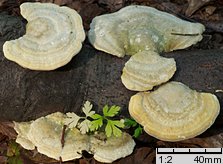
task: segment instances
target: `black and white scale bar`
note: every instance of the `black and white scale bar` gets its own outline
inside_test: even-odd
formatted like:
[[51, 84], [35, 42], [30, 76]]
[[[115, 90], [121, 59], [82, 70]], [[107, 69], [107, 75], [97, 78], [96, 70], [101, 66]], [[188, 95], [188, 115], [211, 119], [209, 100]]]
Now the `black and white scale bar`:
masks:
[[[170, 149], [173, 151], [159, 151], [159, 148], [157, 148], [157, 152], [155, 153], [160, 154], [222, 154], [222, 148], [218, 148], [219, 151], [208, 151], [207, 152], [208, 148], [203, 148], [204, 151], [192, 151], [195, 149], [197, 148], [188, 148], [187, 151], [175, 151], [175, 149], [179, 150], [179, 148], [167, 148], [166, 149], [170, 150]], [[161, 149], [165, 149], [165, 148], [161, 148]]]

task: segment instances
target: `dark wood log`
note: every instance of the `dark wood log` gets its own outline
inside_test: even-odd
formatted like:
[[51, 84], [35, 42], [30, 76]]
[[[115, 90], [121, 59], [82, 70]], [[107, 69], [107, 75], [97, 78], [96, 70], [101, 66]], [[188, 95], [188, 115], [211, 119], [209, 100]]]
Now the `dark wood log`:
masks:
[[[63, 67], [53, 71], [34, 71], [23, 68], [13, 62], [7, 60], [4, 56], [2, 50], [2, 46], [4, 42], [8, 38], [4, 35], [0, 37], [0, 120], [7, 120], [26, 121], [58, 111], [64, 112], [73, 111], [79, 114], [82, 105], [87, 100], [91, 101], [95, 106], [95, 110], [100, 112], [102, 108], [105, 104], [112, 105], [118, 105], [122, 107], [122, 116], [128, 116], [128, 112], [127, 108], [129, 99], [132, 95], [136, 93], [128, 90], [122, 84], [120, 79], [121, 73], [125, 63], [129, 58], [128, 56], [124, 58], [118, 58], [96, 50], [86, 41], [85, 42], [81, 51], [78, 55], [74, 57], [70, 63]], [[214, 91], [223, 89], [223, 50], [196, 50], [194, 51], [179, 51], [163, 54], [167, 57], [175, 57], [177, 64], [177, 72], [171, 80], [181, 81], [193, 89], [215, 93], [220, 100], [221, 106], [223, 106], [223, 92], [216, 93]], [[13, 35], [16, 39], [18, 33], [25, 29], [21, 26], [14, 26], [10, 31], [14, 31]], [[223, 125], [222, 114], [220, 114], [218, 124]], [[12, 27], [10, 23], [4, 27]], [[24, 23], [20, 19], [20, 23]]]
[[[120, 79], [121, 73], [125, 63], [130, 57], [118, 58], [96, 50], [86, 41], [85, 42], [81, 51], [78, 55], [74, 57], [70, 63], [63, 67], [53, 71], [44, 72], [38, 71], [32, 71], [21, 67], [15, 63], [7, 60], [4, 56], [2, 50], [3, 43], [7, 40], [14, 39], [24, 34], [25, 30], [25, 22], [21, 18], [9, 16], [5, 14], [0, 13], [0, 133], [14, 138], [15, 134], [12, 122], [3, 122], [3, 120], [12, 121], [26, 121], [40, 117], [56, 111], [66, 112], [73, 111], [80, 114], [81, 107], [86, 100], [93, 102], [97, 111], [100, 112], [102, 108], [105, 104], [112, 105], [114, 104], [122, 107], [122, 116], [128, 116], [128, 112], [127, 108], [129, 99], [132, 95], [136, 93], [128, 90], [123, 86]], [[222, 142], [223, 122], [223, 93], [215, 90], [223, 90], [223, 50], [198, 50], [188, 51], [183, 51], [178, 51], [162, 54], [166, 57], [174, 57], [177, 63], [177, 71], [171, 80], [174, 80], [182, 82], [191, 88], [200, 91], [204, 91], [214, 93], [219, 99], [221, 106], [221, 112], [214, 125], [198, 138], [196, 138], [180, 142], [166, 142], [158, 141], [144, 133], [136, 140], [137, 146], [132, 155], [119, 160], [115, 163], [126, 163], [127, 160], [130, 163], [154, 163], [155, 157], [155, 151], [154, 147], [221, 147]]]
[[[27, 70], [21, 67], [15, 63], [7, 60], [0, 51], [0, 72], [1, 76], [0, 87], [0, 105], [1, 119], [23, 121], [32, 119], [57, 111], [61, 111], [65, 112], [72, 111], [79, 112], [83, 103], [88, 100], [94, 103], [97, 107], [99, 112], [105, 103], [110, 105], [114, 104], [122, 106], [125, 115], [126, 113], [128, 102], [131, 95], [135, 94], [135, 92], [128, 91], [122, 84], [120, 78], [122, 69], [128, 58], [118, 58], [95, 50], [90, 46], [85, 44], [81, 52], [67, 65], [57, 70], [45, 72]], [[222, 71], [223, 65], [223, 50], [210, 50], [208, 51], [182, 51], [166, 54], [164, 55], [166, 56], [175, 58], [177, 63], [177, 71], [172, 80], [180, 81], [194, 89], [213, 93], [217, 90], [222, 89], [223, 85], [223, 75]], [[222, 104], [222, 93], [215, 93], [218, 97]]]
[[85, 45], [80, 53], [67, 65], [54, 71], [45, 72], [33, 71], [25, 69], [10, 61], [4, 58], [2, 52], [0, 52], [0, 70], [2, 70], [1, 74], [0, 89], [0, 105], [1, 119], [23, 121], [33, 119], [57, 111], [65, 112], [72, 111], [79, 113], [81, 107], [86, 100], [93, 102], [96, 106], [95, 106], [98, 111], [106, 104], [110, 105], [114, 104], [122, 106], [123, 110], [127, 110], [128, 99], [133, 93], [125, 88], [122, 84], [120, 78], [122, 68], [125, 62], [125, 60], [114, 57], [98, 52], [91, 47]]

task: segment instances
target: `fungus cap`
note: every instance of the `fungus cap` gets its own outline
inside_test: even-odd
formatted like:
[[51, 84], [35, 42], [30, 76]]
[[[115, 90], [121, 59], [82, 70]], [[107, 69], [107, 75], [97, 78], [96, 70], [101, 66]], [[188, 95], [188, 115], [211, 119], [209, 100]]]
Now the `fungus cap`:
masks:
[[125, 65], [121, 78], [122, 82], [125, 86], [127, 89], [137, 91], [143, 91], [150, 90], [155, 86], [159, 85], [167, 81], [172, 77], [176, 70], [176, 63], [174, 59], [172, 58], [166, 58], [159, 56], [160, 55], [155, 52], [151, 51], [141, 51], [143, 52], [139, 52], [130, 58], [130, 60], [125, 63]]
[[139, 123], [144, 126], [144, 130], [149, 134], [161, 140], [170, 141], [178, 141], [194, 137], [202, 133], [208, 129], [214, 122], [219, 113], [220, 109], [220, 105], [218, 100], [216, 96], [212, 94], [208, 93], [200, 93], [196, 91], [191, 89], [185, 85], [179, 82], [170, 82], [163, 85], [156, 90], [152, 92], [141, 92], [131, 97], [129, 105], [129, 111], [131, 116]]
[[[82, 156], [82, 151], [84, 150], [90, 153], [94, 154], [95, 159], [101, 162], [110, 163], [118, 159], [126, 156], [132, 153], [135, 145], [134, 141], [130, 135], [124, 132], [121, 137], [114, 137], [106, 138], [104, 133], [92, 135], [82, 134], [80, 132], [77, 128], [67, 128], [65, 132], [64, 142], [64, 147], [62, 147], [61, 139], [63, 128], [64, 122], [66, 117], [67, 116], [59, 112], [58, 112], [42, 117], [30, 122], [20, 122], [22, 123], [15, 122], [15, 127], [14, 127], [18, 134], [16, 141], [18, 143], [26, 149], [32, 150], [36, 147], [39, 152], [52, 158], [57, 160], [62, 159], [62, 161], [67, 161], [83, 157]], [[101, 138], [105, 136], [105, 140]]]
[[29, 140], [27, 135], [30, 129], [31, 122], [22, 122], [20, 123], [14, 122], [14, 128], [18, 135], [17, 134], [16, 142], [20, 144], [23, 147], [28, 150], [33, 150], [35, 149], [35, 145]]
[[135, 143], [131, 136], [127, 133], [123, 132], [121, 136], [120, 137], [116, 137], [112, 136], [108, 138], [104, 141], [100, 138], [106, 138], [104, 133], [102, 133], [95, 135], [91, 136], [90, 144], [91, 144], [90, 152], [93, 154], [95, 159], [100, 162], [111, 163], [116, 160], [127, 156], [132, 153], [135, 146]]
[[63, 148], [62, 149], [61, 139], [63, 128], [63, 123], [65, 116], [64, 114], [57, 112], [52, 114], [45, 117], [42, 117], [36, 120], [31, 124], [30, 129], [28, 135], [29, 140], [37, 147], [38, 152], [39, 152], [48, 156], [49, 157], [59, 160], [61, 156], [63, 161], [66, 161], [74, 159], [81, 158], [81, 151], [85, 149], [87, 149], [87, 136], [80, 133], [80, 131], [75, 128], [66, 132], [65, 139], [66, 143], [65, 143]]
[[89, 149], [87, 141], [88, 141], [88, 136], [82, 135], [78, 129], [74, 128], [67, 131], [65, 137], [66, 143], [62, 149], [61, 138], [62, 132], [65, 115], [59, 112], [57, 112], [44, 117], [38, 118], [37, 120], [29, 122], [23, 122], [19, 123], [14, 121], [15, 126], [14, 127], [18, 135], [16, 141], [18, 143], [26, 149], [32, 150], [36, 147], [39, 152], [52, 158], [57, 160], [61, 157], [63, 161], [66, 161], [79, 158], [82, 156], [81, 153], [82, 150]]
[[6, 58], [17, 63], [23, 67], [28, 68], [34, 70], [52, 70], [62, 66], [68, 63], [80, 50], [83, 42], [85, 38], [85, 33], [83, 29], [82, 21], [80, 15], [74, 10], [67, 7], [60, 7], [54, 4], [50, 3], [30, 3], [26, 2], [28, 3], [23, 3], [20, 7], [22, 16], [28, 21], [26, 28], [26, 34], [18, 39], [9, 41], [6, 41], [3, 47], [4, 54]]
[[196, 43], [202, 39], [202, 33], [205, 29], [203, 25], [199, 23], [193, 23], [186, 21], [180, 19], [170, 14], [163, 12], [151, 7], [133, 5], [123, 8], [117, 12], [111, 14], [107, 14], [95, 17], [90, 25], [90, 29], [88, 33], [88, 37], [91, 44], [97, 49], [122, 58], [126, 54], [133, 55], [140, 51], [149, 50], [158, 52], [158, 53], [163, 51], [167, 52], [172, 51], [178, 49], [183, 49], [192, 45]]

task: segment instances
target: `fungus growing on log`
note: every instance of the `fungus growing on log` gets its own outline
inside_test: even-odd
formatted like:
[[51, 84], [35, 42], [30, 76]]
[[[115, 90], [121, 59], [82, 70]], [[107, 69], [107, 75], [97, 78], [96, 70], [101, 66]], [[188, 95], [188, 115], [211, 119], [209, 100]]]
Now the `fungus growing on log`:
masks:
[[28, 150], [32, 150], [35, 149], [35, 145], [29, 140], [27, 135], [30, 129], [30, 126], [31, 122], [22, 122], [18, 124], [19, 123], [14, 122], [14, 128], [15, 130], [18, 134], [16, 140], [16, 142], [20, 144], [23, 147]]
[[[126, 157], [132, 153], [135, 145], [135, 143], [131, 136], [127, 133], [123, 132], [121, 136], [119, 137], [112, 136], [108, 138], [107, 139], [104, 133], [100, 134], [91, 135], [90, 140], [91, 147], [89, 152], [93, 154], [94, 154], [94, 158], [98, 161], [107, 163], [111, 163], [116, 160], [120, 158]], [[106, 138], [106, 140], [102, 141], [104, 140], [100, 138]]]
[[178, 141], [183, 140], [194, 137], [202, 133], [208, 129], [214, 122], [220, 111], [220, 105], [218, 100], [216, 96], [212, 94], [208, 93], [200, 93], [196, 91], [191, 89], [182, 83], [173, 81], [165, 84], [160, 87], [156, 90], [152, 92], [140, 92], [135, 95], [131, 97], [129, 105], [129, 111], [131, 116], [139, 123], [143, 126], [145, 131], [150, 135], [162, 140], [169, 141]]
[[[88, 37], [91, 44], [97, 49], [122, 58], [126, 54], [131, 55], [135, 55], [138, 57], [131, 57], [124, 67], [122, 77], [122, 82], [128, 89], [136, 91], [144, 91], [152, 89], [153, 87], [169, 80], [173, 75], [176, 70], [176, 65], [173, 60], [160, 57], [160, 60], [158, 60], [159, 57], [153, 55], [154, 53], [167, 52], [179, 49], [184, 49], [196, 43], [202, 39], [202, 34], [205, 29], [203, 25], [199, 23], [193, 23], [182, 20], [172, 15], [150, 7], [142, 6], [128, 6], [114, 13], [98, 16], [94, 18], [90, 26], [91, 27], [88, 33]], [[164, 64], [159, 65], [160, 63], [164, 63], [164, 61], [169, 61], [168, 64]], [[153, 63], [155, 57], [157, 61], [157, 65]], [[139, 58], [141, 62], [137, 62]], [[159, 70], [155, 71], [156, 67]]]
[[150, 7], [133, 5], [124, 8], [115, 13], [98, 16], [94, 18], [90, 26], [88, 37], [91, 44], [97, 49], [122, 58], [125, 54], [132, 55], [136, 54], [138, 52], [147, 50], [159, 52], [166, 52], [173, 51], [173, 50], [186, 48], [196, 43], [202, 39], [202, 33], [205, 29], [203, 25], [199, 23], [193, 23], [186, 21], [180, 19], [172, 15], [158, 10]]
[[37, 119], [33, 121], [27, 122], [23, 122], [19, 123], [14, 121], [15, 129], [18, 134], [16, 141], [18, 143], [26, 149], [32, 150], [36, 147], [39, 152], [57, 160], [67, 161], [83, 157], [82, 156], [82, 151], [86, 151], [94, 155], [95, 159], [101, 162], [110, 163], [118, 159], [126, 156], [132, 153], [135, 145], [134, 141], [130, 135], [124, 132], [122, 134], [119, 138], [114, 136], [107, 138], [104, 133], [94, 134], [93, 135], [81, 134], [77, 128], [70, 128], [66, 129], [64, 137], [64, 145], [61, 143], [65, 118], [66, 118], [66, 115], [59, 112], [57, 112]]
[[[81, 135], [79, 131], [80, 130], [75, 129], [69, 130], [69, 131], [66, 135], [65, 140], [66, 138], [66, 144], [62, 148], [61, 139], [62, 132], [63, 126], [63, 121], [65, 117], [66, 116], [61, 113], [57, 112], [52, 114], [45, 117], [42, 117], [34, 121], [29, 122], [25, 122], [19, 123], [15, 122], [15, 129], [18, 134], [16, 141], [18, 143], [26, 149], [30, 143], [30, 150], [34, 144], [33, 149], [36, 147], [38, 151], [39, 152], [52, 158], [58, 160], [61, 158], [64, 161], [66, 161], [74, 159], [81, 158], [81, 153], [82, 149], [87, 149], [87, 142], [86, 142], [88, 137], [85, 135]], [[21, 136], [26, 136], [26, 142], [22, 142], [17, 139]], [[29, 126], [28, 130], [22, 130], [25, 129], [21, 127], [23, 127], [25, 123], [30, 125]]]
[[139, 52], [130, 58], [125, 64], [121, 78], [123, 83], [128, 90], [143, 91], [150, 90], [155, 86], [159, 85], [167, 81], [172, 77], [176, 70], [176, 63], [174, 59], [172, 58], [166, 58], [159, 56], [160, 55], [155, 52], [151, 51], [141, 51], [143, 52]]
[[9, 41], [6, 41], [3, 47], [4, 54], [6, 58], [17, 63], [23, 67], [28, 68], [34, 70], [53, 70], [66, 64], [80, 51], [83, 42], [85, 38], [85, 34], [82, 23], [82, 20], [79, 14], [74, 10], [67, 7], [60, 7], [54, 4], [50, 3], [23, 3], [20, 7], [22, 16], [28, 21], [26, 28], [26, 34], [18, 39]]

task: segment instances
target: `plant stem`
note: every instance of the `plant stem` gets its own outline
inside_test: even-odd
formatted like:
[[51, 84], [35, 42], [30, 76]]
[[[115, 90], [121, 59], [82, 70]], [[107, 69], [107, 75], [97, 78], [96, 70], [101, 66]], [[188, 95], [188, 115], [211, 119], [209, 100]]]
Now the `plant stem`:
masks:
[[[63, 125], [62, 133], [61, 137], [61, 141], [62, 149], [63, 149], [65, 142], [65, 133], [67, 126], [68, 125]], [[63, 160], [62, 162], [62, 157], [60, 156], [59, 158], [60, 164], [62, 164]]]
[[61, 140], [62, 149], [63, 149], [65, 142], [65, 133], [67, 126], [68, 125], [63, 125], [62, 133]]

